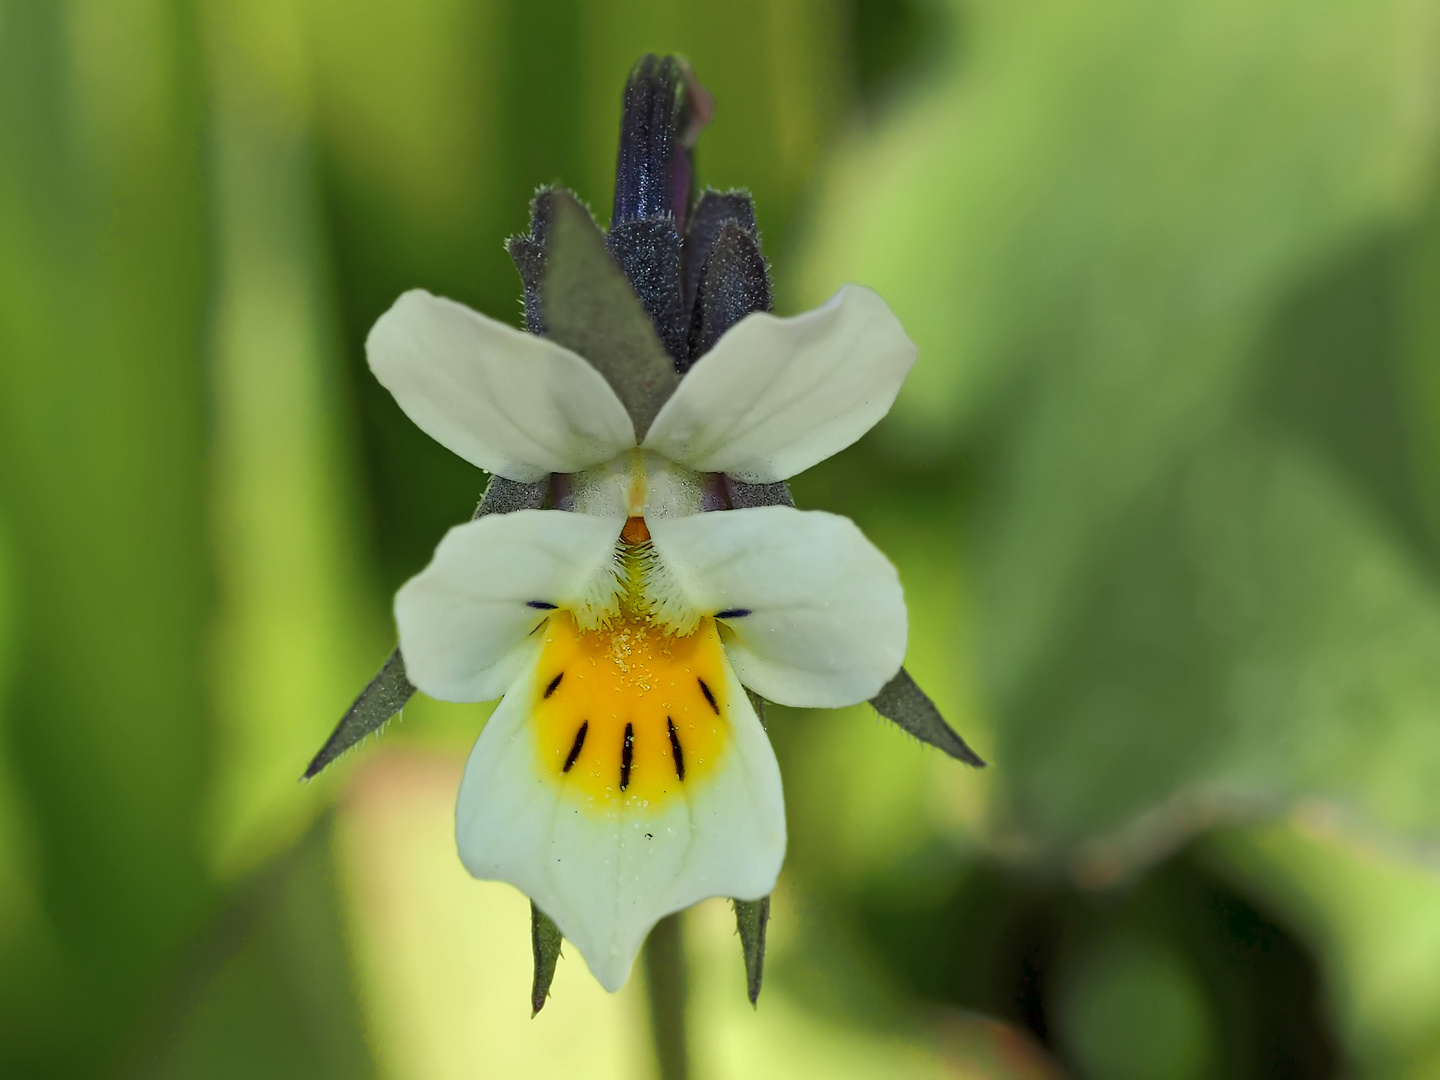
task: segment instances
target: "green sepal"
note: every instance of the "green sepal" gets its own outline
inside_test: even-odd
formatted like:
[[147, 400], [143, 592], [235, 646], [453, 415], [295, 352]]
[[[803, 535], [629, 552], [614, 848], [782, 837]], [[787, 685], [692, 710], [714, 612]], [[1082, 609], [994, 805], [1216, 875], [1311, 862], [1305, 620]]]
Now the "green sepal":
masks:
[[[403, 658], [398, 647], [389, 656], [382, 667], [352, 704], [304, 773], [303, 780], [312, 779], [342, 754], [370, 734], [380, 729], [403, 708], [415, 691], [407, 676]], [[495, 513], [508, 513], [524, 509], [537, 509], [543, 506], [549, 492], [549, 482], [521, 483], [493, 475], [472, 519]]]
[[[748, 997], [753, 1007], [757, 1004], [762, 982], [766, 935], [771, 898], [767, 896], [757, 901], [732, 900], [746, 968]], [[763, 728], [768, 730], [766, 714], [766, 700], [747, 687], [745, 692]]]
[[563, 941], [562, 935], [555, 923], [531, 901], [531, 930], [534, 973], [531, 996], [532, 1018], [541, 1011], [549, 995]]
[[768, 730], [766, 711], [766, 700], [747, 687], [745, 690], [747, 697], [750, 702], [763, 729]]
[[389, 656], [382, 667], [352, 704], [330, 736], [306, 769], [303, 779], [312, 779], [337, 758], [368, 735], [378, 730], [403, 708], [415, 691], [415, 687], [408, 680], [403, 659], [397, 646]]
[[552, 194], [549, 244], [541, 290], [544, 324], [548, 338], [583, 356], [607, 380], [635, 424], [637, 441], [642, 440], [661, 407], [678, 386], [679, 378], [652, 322], [624, 274], [607, 249], [604, 237], [587, 211], [567, 191], [557, 190]]
[[766, 942], [766, 931], [770, 913], [770, 896], [754, 901], [732, 900], [746, 969], [748, 997], [753, 1007], [757, 1005], [762, 983]]
[[903, 668], [870, 702], [880, 714], [920, 740], [938, 748], [947, 754], [974, 767], [983, 768], [988, 764], [945, 722], [938, 709]]

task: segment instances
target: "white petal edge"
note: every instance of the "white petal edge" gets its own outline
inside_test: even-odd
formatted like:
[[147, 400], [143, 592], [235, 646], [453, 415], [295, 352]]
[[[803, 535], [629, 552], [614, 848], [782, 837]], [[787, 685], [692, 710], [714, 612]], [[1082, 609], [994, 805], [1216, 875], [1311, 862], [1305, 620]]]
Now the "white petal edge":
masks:
[[582, 810], [536, 772], [537, 756], [528, 715], [528, 693], [535, 668], [531, 662], [487, 722], [469, 757], [457, 800], [456, 836], [461, 860], [473, 877], [512, 883], [555, 921], [565, 939], [575, 946], [600, 984], [612, 993], [623, 986], [648, 932], [661, 917], [713, 896], [755, 900], [772, 892], [784, 857], [786, 838], [784, 807], [779, 770], [771, 746], [734, 672], [727, 668], [727, 710], [732, 740], [724, 759], [684, 797], [674, 799], [663, 812], [600, 817]]
[[410, 419], [435, 440], [477, 467], [515, 481], [533, 482], [552, 472], [573, 472], [602, 463], [636, 444], [633, 423], [606, 380], [581, 356], [553, 342], [520, 331], [456, 303], [419, 289], [404, 293], [373, 327], [365, 343], [370, 367]]
[[784, 480], [835, 454], [860, 438], [889, 411], [918, 352], [885, 302], [870, 289], [848, 284], [821, 308], [788, 319], [757, 312], [741, 320], [685, 375], [649, 430], [643, 445], [699, 472], [720, 472], [753, 484]]
[[699, 514], [650, 522], [650, 535], [661, 560], [688, 604], [707, 615], [743, 609], [749, 614], [722, 619], [727, 654], [742, 682], [764, 697], [782, 704], [805, 707], [839, 707], [870, 699], [899, 671], [907, 648], [908, 622], [902, 587], [894, 567], [849, 519], [829, 513], [774, 506]]
[[530, 632], [548, 616], [530, 605], [532, 601], [574, 608], [605, 599], [614, 592], [613, 554], [623, 520], [550, 510], [524, 510], [511, 513], [490, 515], [450, 529], [440, 543], [430, 564], [398, 590], [394, 606], [400, 644], [410, 682], [433, 698], [458, 702], [485, 701], [503, 695], [538, 645]]

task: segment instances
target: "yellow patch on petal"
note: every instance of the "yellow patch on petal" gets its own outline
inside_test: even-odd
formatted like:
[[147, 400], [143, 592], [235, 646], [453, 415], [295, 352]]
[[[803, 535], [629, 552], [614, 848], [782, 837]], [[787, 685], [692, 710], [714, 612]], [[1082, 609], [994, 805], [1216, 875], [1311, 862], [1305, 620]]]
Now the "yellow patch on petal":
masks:
[[657, 809], [714, 769], [728, 742], [726, 661], [713, 618], [701, 618], [695, 632], [681, 637], [667, 632], [650, 620], [620, 617], [607, 628], [581, 630], [568, 612], [558, 610], [545, 622], [542, 651], [533, 688], [532, 722], [536, 725], [539, 771], [588, 806], [602, 813], [616, 808]]

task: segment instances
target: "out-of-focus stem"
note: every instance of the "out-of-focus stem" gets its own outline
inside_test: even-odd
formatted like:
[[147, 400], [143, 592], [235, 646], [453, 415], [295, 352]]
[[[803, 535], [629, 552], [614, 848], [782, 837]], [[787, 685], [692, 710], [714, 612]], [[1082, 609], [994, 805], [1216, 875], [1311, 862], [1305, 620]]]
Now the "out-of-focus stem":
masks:
[[650, 1004], [651, 1026], [661, 1080], [688, 1080], [689, 1070], [686, 1021], [687, 973], [683, 943], [682, 913], [676, 913], [661, 920], [651, 932], [644, 950], [644, 960]]

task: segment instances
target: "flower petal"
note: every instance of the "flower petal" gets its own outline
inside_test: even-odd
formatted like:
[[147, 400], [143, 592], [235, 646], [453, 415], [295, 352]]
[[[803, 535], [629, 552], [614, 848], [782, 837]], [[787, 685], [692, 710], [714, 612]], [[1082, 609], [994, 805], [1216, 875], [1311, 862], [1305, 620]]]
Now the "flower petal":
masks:
[[404, 293], [373, 327], [366, 343], [369, 366], [411, 420], [433, 438], [470, 463], [511, 480], [531, 482], [553, 472], [572, 473], [600, 463], [635, 445], [634, 427], [625, 409], [603, 377], [581, 356], [553, 342], [517, 330], [452, 301], [418, 290]]
[[687, 374], [658, 415], [642, 445], [701, 472], [719, 472], [750, 483], [770, 483], [790, 477], [854, 443], [888, 412], [918, 352], [884, 301], [871, 290], [847, 284], [824, 307], [789, 319], [753, 313], [731, 328]]
[[713, 614], [727, 629], [727, 654], [742, 682], [764, 697], [782, 704], [809, 707], [837, 707], [870, 699], [898, 672], [905, 654], [908, 629], [904, 598], [896, 570], [849, 519], [822, 512], [770, 506], [650, 521], [651, 538], [665, 568], [690, 605], [704, 614]]
[[726, 682], [719, 699], [728, 731], [727, 749], [710, 770], [672, 797], [654, 802], [592, 805], [545, 772], [533, 715], [538, 663], [528, 666], [486, 724], [469, 758], [457, 801], [457, 841], [462, 861], [474, 877], [511, 882], [552, 918], [607, 991], [622, 987], [647, 933], [662, 916], [715, 895], [757, 900], [772, 891], [786, 848], [784, 807], [777, 762], [741, 684], [722, 659]]
[[408, 678], [431, 697], [458, 702], [490, 700], [503, 694], [537, 645], [530, 636], [552, 607], [579, 609], [606, 601], [614, 590], [613, 555], [622, 521], [554, 510], [525, 510], [488, 516], [452, 528], [440, 543], [430, 564], [397, 591], [395, 615]]

